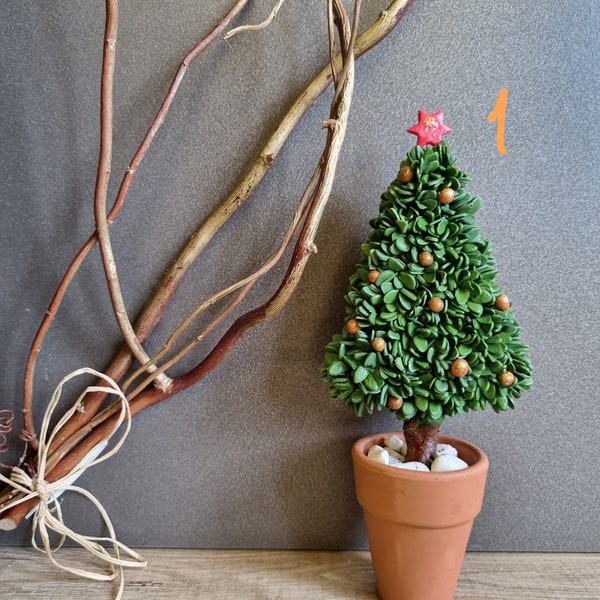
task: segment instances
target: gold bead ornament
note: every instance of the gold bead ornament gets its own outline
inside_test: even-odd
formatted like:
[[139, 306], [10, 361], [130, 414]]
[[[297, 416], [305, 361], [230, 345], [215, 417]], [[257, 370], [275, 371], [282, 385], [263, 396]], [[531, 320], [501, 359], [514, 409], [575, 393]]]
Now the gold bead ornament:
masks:
[[411, 181], [414, 177], [414, 172], [413, 168], [409, 165], [402, 165], [398, 173], [398, 180], [402, 183], [407, 183]]
[[368, 274], [368, 281], [371, 283], [375, 283], [378, 279], [382, 273], [378, 270], [371, 270]]
[[469, 372], [469, 366], [468, 362], [464, 359], [459, 358], [453, 361], [451, 365], [451, 374], [456, 377], [462, 377], [466, 376]]
[[499, 375], [499, 381], [501, 385], [505, 387], [509, 387], [513, 385], [514, 384], [516, 379], [514, 374], [513, 373], [509, 371], [505, 371]]
[[424, 251], [418, 254], [418, 261], [421, 266], [427, 267], [432, 265], [434, 261], [434, 258], [432, 254], [426, 251]]
[[445, 304], [444, 300], [438, 297], [433, 297], [429, 300], [428, 305], [431, 311], [437, 313], [441, 312], [444, 308]]
[[511, 304], [510, 300], [506, 294], [501, 294], [496, 298], [495, 303], [495, 305], [497, 309], [502, 311], [506, 311], [510, 308]]
[[402, 399], [391, 396], [388, 399], [387, 403], [387, 407], [391, 410], [398, 410], [402, 407], [403, 403]]
[[442, 204], [446, 205], [451, 203], [455, 199], [456, 193], [453, 188], [448, 187], [441, 190], [438, 195], [438, 199]]
[[357, 320], [355, 319], [350, 319], [346, 324], [346, 330], [347, 330], [349, 334], [356, 334], [361, 329], [359, 324]]
[[377, 337], [375, 338], [374, 338], [371, 344], [373, 349], [377, 352], [381, 352], [385, 350], [386, 346], [386, 344], [385, 340], [381, 337]]

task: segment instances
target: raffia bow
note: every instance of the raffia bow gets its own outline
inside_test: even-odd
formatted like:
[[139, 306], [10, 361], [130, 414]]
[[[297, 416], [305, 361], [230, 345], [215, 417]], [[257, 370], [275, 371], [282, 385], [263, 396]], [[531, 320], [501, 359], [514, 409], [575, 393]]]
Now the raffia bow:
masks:
[[[3, 511], [34, 498], [39, 498], [39, 505], [33, 516], [32, 546], [46, 553], [55, 566], [72, 574], [99, 581], [111, 581], [119, 578], [119, 587], [116, 600], [121, 600], [124, 588], [123, 567], [144, 568], [147, 564], [143, 557], [117, 540], [113, 526], [107, 513], [95, 496], [85, 489], [72, 484], [87, 469], [108, 459], [121, 448], [131, 428], [131, 411], [126, 397], [117, 384], [109, 376], [88, 368], [83, 368], [70, 373], [59, 384], [52, 395], [44, 417], [39, 438], [36, 475], [32, 477], [19, 467], [13, 467], [9, 479], [0, 473], [0, 480], [25, 495], [3, 507]], [[121, 410], [115, 426], [110, 433], [89, 452], [87, 456], [62, 478], [49, 483], [45, 478], [48, 448], [62, 427], [81, 406], [87, 394], [93, 392], [104, 393], [118, 397], [121, 402]], [[64, 521], [58, 498], [62, 493], [67, 491], [76, 493], [88, 499], [99, 513], [108, 532], [108, 537], [98, 537], [79, 534], [68, 527]], [[51, 418], [60, 398], [64, 384], [81, 375], [92, 375], [105, 382], [107, 386], [97, 385], [87, 387], [73, 405], [59, 421], [48, 436]], [[68, 539], [73, 541], [108, 565], [108, 573], [88, 570], [64, 565], [57, 561], [54, 554]], [[126, 427], [115, 445], [107, 452], [102, 454], [108, 443], [124, 422]], [[50, 531], [60, 535], [60, 542], [54, 548], [50, 540]], [[38, 546], [37, 535], [42, 542], [43, 549]], [[122, 558], [122, 553], [130, 558]]]

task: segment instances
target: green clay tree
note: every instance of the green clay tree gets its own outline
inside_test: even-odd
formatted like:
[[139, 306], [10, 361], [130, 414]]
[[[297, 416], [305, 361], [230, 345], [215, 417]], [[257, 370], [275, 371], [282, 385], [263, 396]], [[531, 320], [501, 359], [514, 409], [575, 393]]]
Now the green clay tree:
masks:
[[527, 357], [527, 347], [520, 342], [520, 328], [511, 309], [510, 301], [495, 281], [497, 274], [488, 241], [481, 237], [474, 216], [482, 201], [466, 189], [468, 178], [456, 165], [449, 148], [440, 138], [450, 131], [444, 124], [441, 110], [431, 115], [419, 110], [419, 123], [408, 131], [418, 136], [418, 141], [401, 164], [397, 178], [382, 195], [379, 215], [371, 221], [372, 231], [361, 250], [362, 259], [350, 279], [346, 302], [346, 321], [343, 330], [327, 345], [322, 374], [332, 396], [342, 401], [360, 416], [388, 407], [403, 423], [408, 452], [407, 459], [429, 463], [435, 452], [439, 428], [445, 417], [491, 406], [497, 413], [513, 408], [515, 399], [531, 387], [531, 366]]

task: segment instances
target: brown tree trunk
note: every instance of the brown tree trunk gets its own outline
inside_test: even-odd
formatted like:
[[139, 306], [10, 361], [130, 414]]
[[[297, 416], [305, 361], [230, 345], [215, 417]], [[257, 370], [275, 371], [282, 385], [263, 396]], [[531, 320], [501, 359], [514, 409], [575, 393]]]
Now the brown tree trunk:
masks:
[[404, 433], [407, 449], [406, 461], [417, 461], [428, 465], [434, 460], [440, 427], [440, 425], [432, 426], [425, 424], [418, 424], [417, 419], [413, 418], [405, 422], [404, 427]]

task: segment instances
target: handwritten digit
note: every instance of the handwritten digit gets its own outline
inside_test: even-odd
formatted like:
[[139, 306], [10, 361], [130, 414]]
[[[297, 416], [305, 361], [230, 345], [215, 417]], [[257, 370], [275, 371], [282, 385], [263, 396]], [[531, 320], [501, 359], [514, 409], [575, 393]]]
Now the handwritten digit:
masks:
[[506, 149], [504, 141], [505, 131], [506, 112], [508, 96], [508, 88], [502, 88], [498, 96], [495, 106], [486, 119], [491, 123], [495, 121], [498, 122], [497, 126], [496, 143], [497, 149], [500, 154], [506, 154]]

